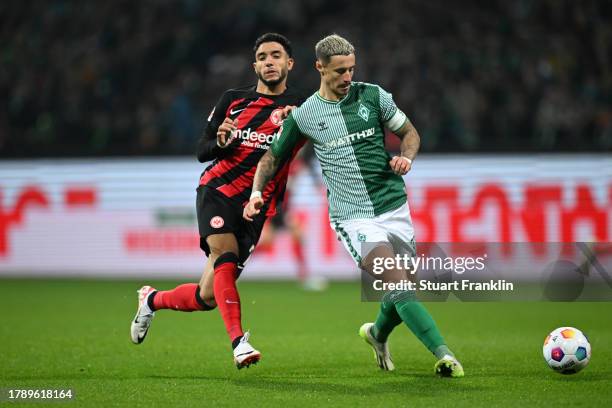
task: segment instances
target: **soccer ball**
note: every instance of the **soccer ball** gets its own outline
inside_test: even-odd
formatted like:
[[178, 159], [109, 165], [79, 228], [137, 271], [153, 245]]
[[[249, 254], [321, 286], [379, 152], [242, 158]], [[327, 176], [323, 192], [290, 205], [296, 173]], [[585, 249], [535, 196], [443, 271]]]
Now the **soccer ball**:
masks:
[[562, 374], [573, 374], [578, 372], [588, 365], [591, 355], [591, 346], [586, 336], [578, 329], [571, 327], [561, 327], [554, 330], [545, 338], [543, 348], [543, 356], [549, 366], [554, 370]]

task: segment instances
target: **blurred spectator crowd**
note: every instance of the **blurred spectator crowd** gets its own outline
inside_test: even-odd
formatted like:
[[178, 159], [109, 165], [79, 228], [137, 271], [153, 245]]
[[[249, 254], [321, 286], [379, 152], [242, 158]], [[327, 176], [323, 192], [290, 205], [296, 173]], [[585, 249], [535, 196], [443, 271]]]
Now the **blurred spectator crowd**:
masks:
[[29, 157], [191, 154], [209, 113], [224, 89], [254, 83], [252, 45], [257, 36], [268, 31], [280, 31], [293, 41], [296, 64], [289, 83], [311, 94], [318, 86], [318, 74], [313, 67], [315, 42], [332, 31], [345, 36], [357, 46], [356, 80], [378, 83], [394, 94], [397, 104], [407, 113], [422, 135], [422, 152], [494, 152], [607, 151], [612, 150], [612, 1], [534, 0], [470, 0], [458, 2], [435, 0], [324, 1], [181, 0], [113, 1], [24, 0], [0, 3], [0, 103], [0, 158]]

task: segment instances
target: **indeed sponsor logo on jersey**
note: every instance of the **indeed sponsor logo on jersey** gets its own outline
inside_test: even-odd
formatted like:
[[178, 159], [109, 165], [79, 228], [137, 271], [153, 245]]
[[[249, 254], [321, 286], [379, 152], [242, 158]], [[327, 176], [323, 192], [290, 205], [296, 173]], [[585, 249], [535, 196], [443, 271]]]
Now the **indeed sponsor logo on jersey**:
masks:
[[246, 144], [252, 147], [256, 147], [261, 148], [268, 149], [268, 145], [272, 144], [280, 136], [279, 132], [274, 133], [269, 135], [264, 133], [260, 133], [251, 130], [251, 128], [240, 130], [236, 130], [232, 133], [232, 137], [235, 138], [241, 139], [243, 144]]
[[375, 128], [373, 127], [366, 130], [360, 132], [356, 132], [343, 137], [338, 138], [338, 139], [327, 142], [323, 144], [323, 148], [327, 150], [351, 144], [355, 141], [371, 136], [375, 135]]

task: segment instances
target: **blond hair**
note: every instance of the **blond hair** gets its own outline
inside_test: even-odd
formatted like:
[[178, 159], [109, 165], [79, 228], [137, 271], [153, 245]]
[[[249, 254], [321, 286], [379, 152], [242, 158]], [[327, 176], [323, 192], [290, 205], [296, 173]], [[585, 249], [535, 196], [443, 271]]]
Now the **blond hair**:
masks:
[[346, 39], [336, 34], [332, 34], [320, 40], [315, 47], [315, 53], [317, 58], [326, 65], [330, 60], [333, 55], [342, 55], [346, 56], [355, 53], [354, 46]]

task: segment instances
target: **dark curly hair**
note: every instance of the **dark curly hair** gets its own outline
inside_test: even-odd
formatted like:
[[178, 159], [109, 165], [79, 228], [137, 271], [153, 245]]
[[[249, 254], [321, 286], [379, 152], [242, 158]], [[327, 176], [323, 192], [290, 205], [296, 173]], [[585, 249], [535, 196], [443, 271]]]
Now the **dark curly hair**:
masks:
[[256, 53], [258, 48], [262, 43], [271, 42], [276, 42], [282, 45], [289, 57], [292, 57], [292, 49], [290, 41], [284, 36], [280, 34], [276, 33], [265, 33], [256, 40], [254, 45], [253, 52]]

